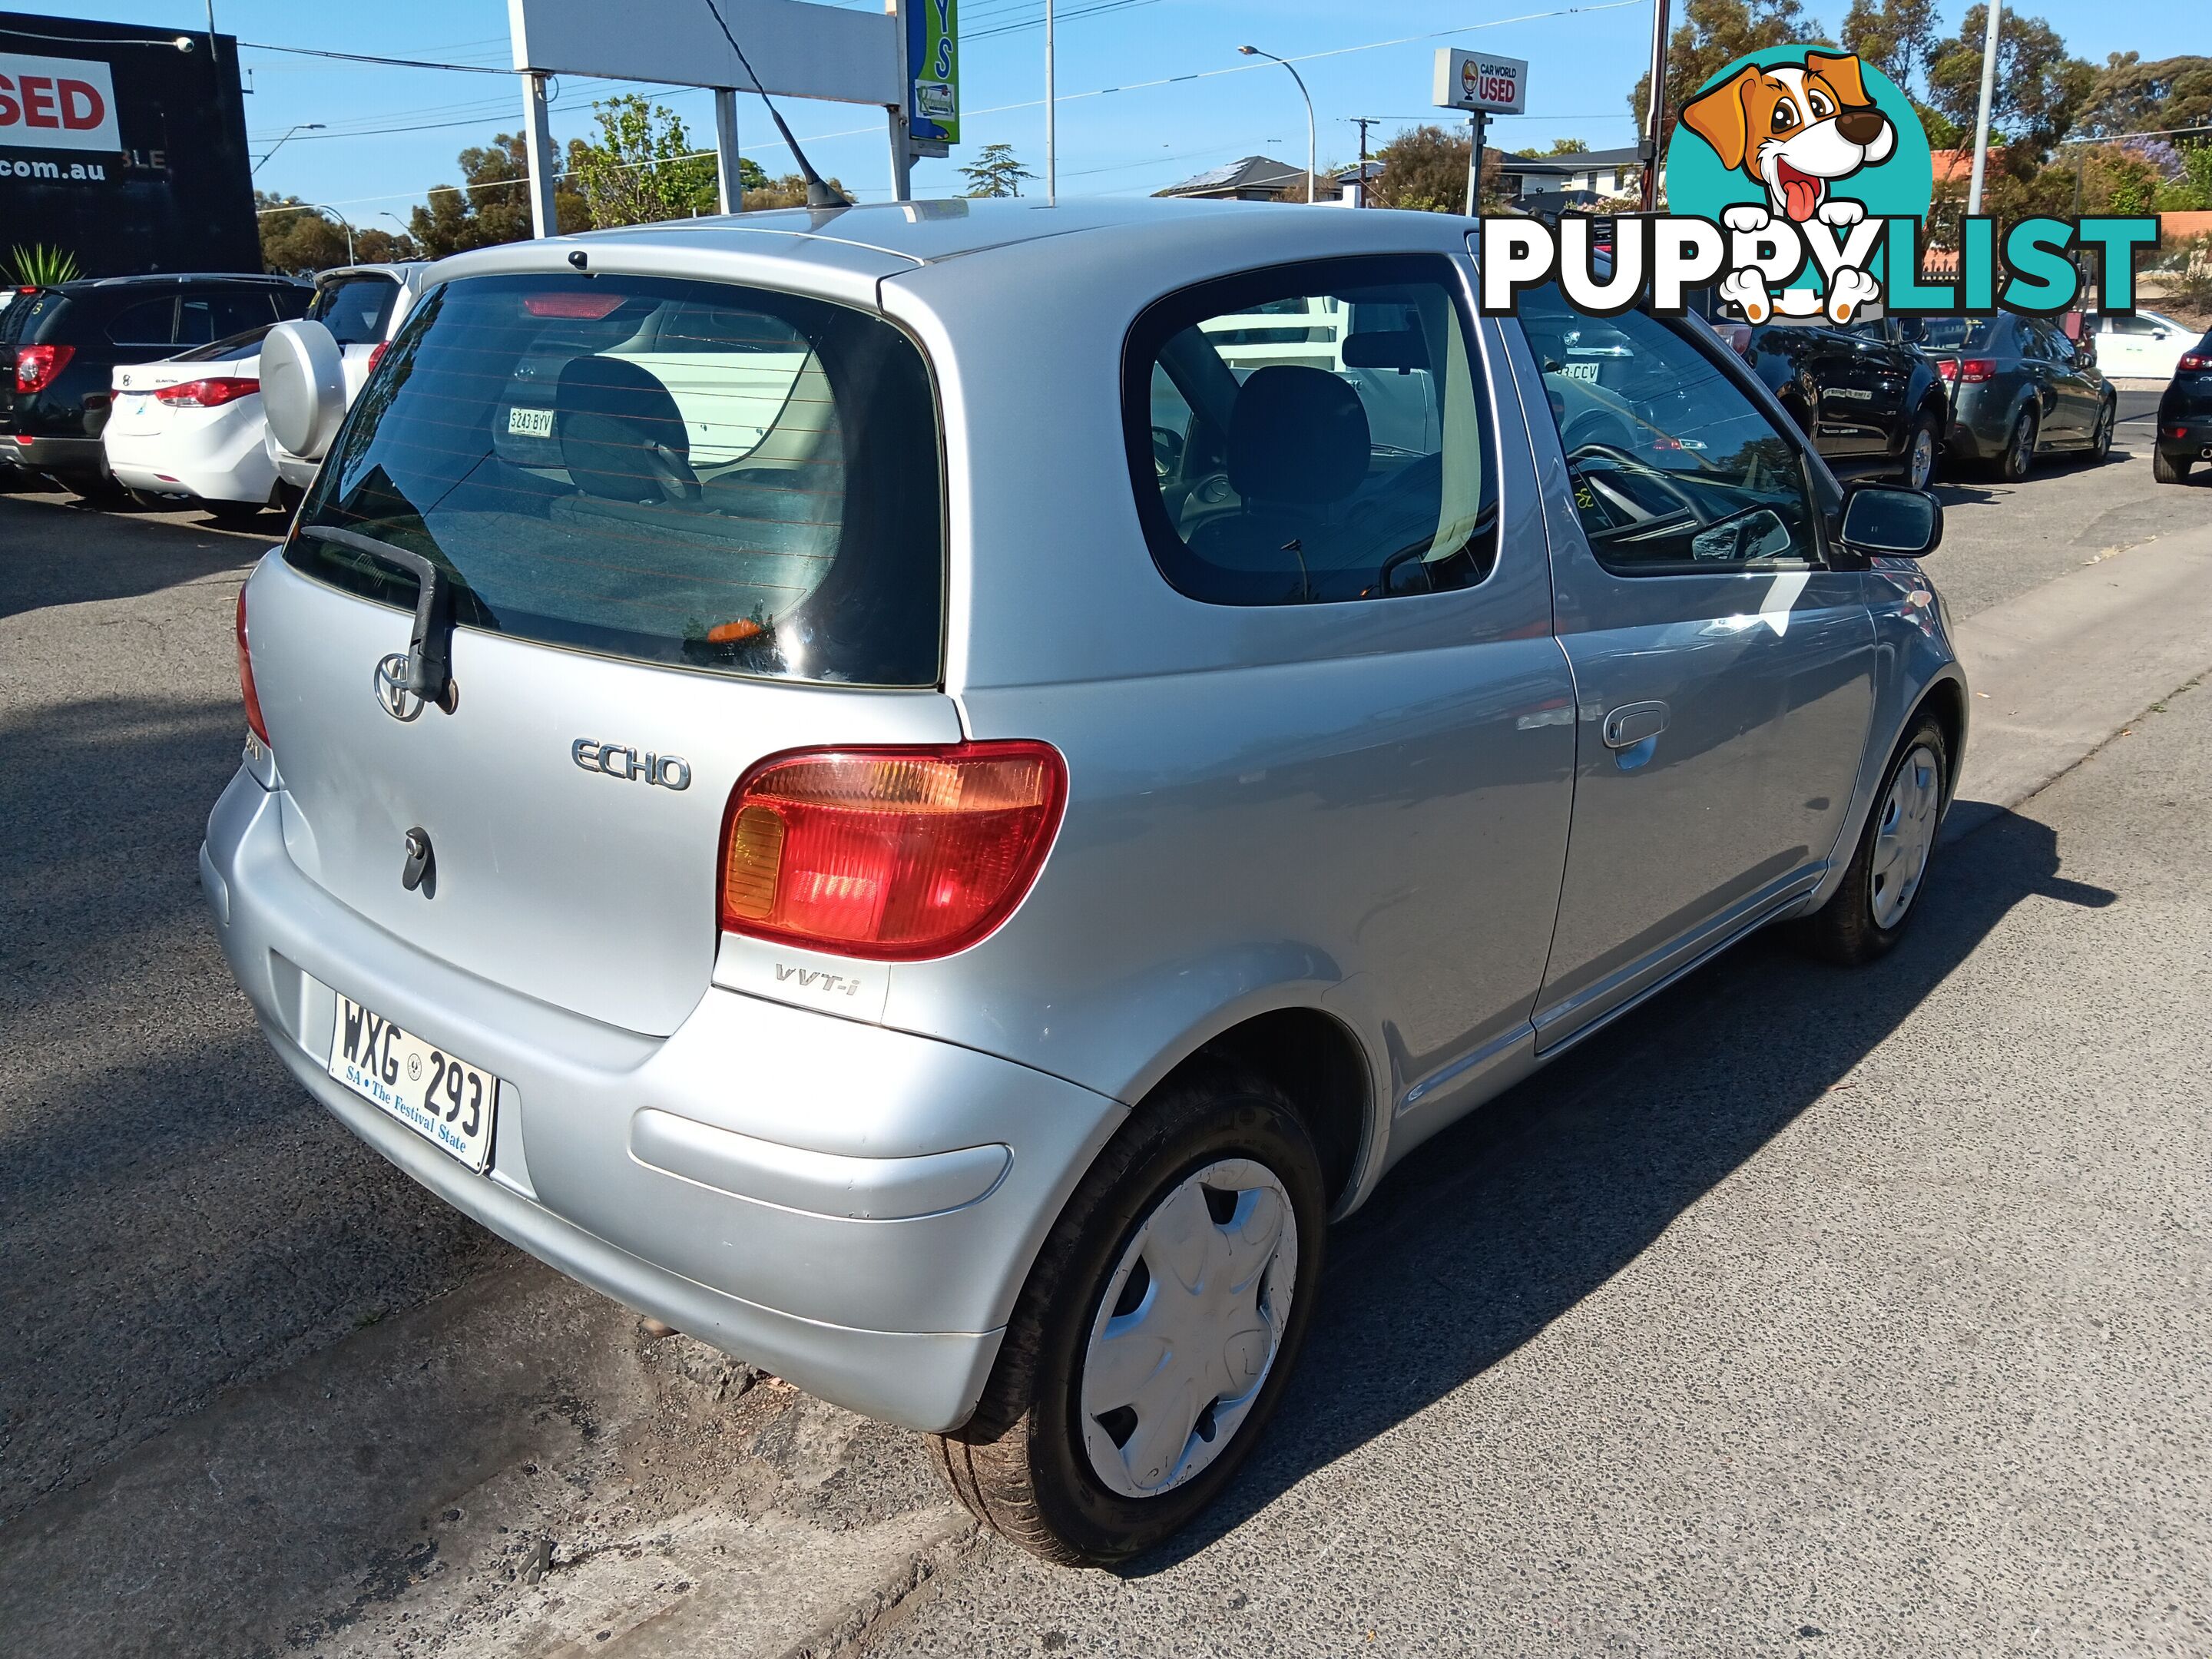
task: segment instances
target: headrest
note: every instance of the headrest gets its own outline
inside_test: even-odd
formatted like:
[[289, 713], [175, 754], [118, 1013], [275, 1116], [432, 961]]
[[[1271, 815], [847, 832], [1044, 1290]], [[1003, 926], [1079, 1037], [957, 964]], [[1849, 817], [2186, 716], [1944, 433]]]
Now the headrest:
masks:
[[1307, 366], [1273, 365], [1259, 368], [1243, 381], [1232, 408], [1226, 450], [1229, 482], [1240, 496], [1274, 502], [1324, 504], [1345, 499], [1365, 479], [1371, 458], [1370, 426], [1364, 406], [1353, 389], [1333, 373]]
[[595, 496], [628, 501], [659, 499], [664, 492], [656, 480], [668, 471], [652, 463], [648, 452], [655, 447], [688, 465], [688, 434], [680, 411], [667, 388], [640, 365], [620, 359], [593, 356], [574, 358], [563, 366], [556, 393], [557, 430], [564, 467], [577, 487]]

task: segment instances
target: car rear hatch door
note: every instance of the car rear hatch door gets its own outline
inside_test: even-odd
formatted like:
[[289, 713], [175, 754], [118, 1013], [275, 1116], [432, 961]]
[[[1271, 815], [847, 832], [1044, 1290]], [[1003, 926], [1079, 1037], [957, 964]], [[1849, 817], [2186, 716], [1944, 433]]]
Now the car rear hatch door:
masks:
[[[718, 943], [717, 876], [724, 811], [733, 785], [756, 761], [794, 747], [958, 741], [957, 711], [939, 689], [943, 582], [937, 433], [927, 372], [915, 347], [870, 313], [731, 285], [564, 276], [459, 279], [426, 300], [434, 314], [374, 375], [285, 545], [246, 590], [252, 663], [281, 778], [286, 842], [299, 868], [353, 911], [441, 960], [559, 1007], [648, 1035], [673, 1031], [710, 983]], [[407, 554], [428, 562], [453, 604], [449, 696], [428, 706], [403, 688], [422, 584]], [[429, 878], [404, 885], [410, 831], [428, 841]]]

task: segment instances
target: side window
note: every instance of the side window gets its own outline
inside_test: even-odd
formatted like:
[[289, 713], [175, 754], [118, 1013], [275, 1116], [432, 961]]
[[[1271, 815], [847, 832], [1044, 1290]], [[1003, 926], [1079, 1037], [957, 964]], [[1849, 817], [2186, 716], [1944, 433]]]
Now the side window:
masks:
[[127, 307], [109, 323], [106, 332], [111, 342], [125, 345], [167, 345], [173, 343], [176, 301], [173, 295]]
[[219, 294], [211, 297], [210, 303], [216, 339], [220, 340], [246, 331], [268, 327], [276, 317], [267, 294], [258, 291]]
[[1625, 575], [1691, 574], [1747, 568], [1809, 568], [1820, 561], [1816, 507], [1797, 449], [1740, 388], [1690, 340], [1640, 312], [1595, 319], [1574, 308], [1549, 284], [1524, 295], [1519, 319], [1542, 372], [1548, 405], [1565, 452], [1576, 507], [1593, 553], [1606, 568]]
[[1152, 554], [1166, 580], [1188, 596], [1213, 604], [1256, 605], [1352, 601], [1447, 591], [1480, 582], [1496, 562], [1497, 488], [1486, 389], [1453, 266], [1442, 258], [1349, 258], [1255, 272], [1206, 284], [1162, 301], [1137, 320], [1125, 356], [1124, 406], [1132, 475]]

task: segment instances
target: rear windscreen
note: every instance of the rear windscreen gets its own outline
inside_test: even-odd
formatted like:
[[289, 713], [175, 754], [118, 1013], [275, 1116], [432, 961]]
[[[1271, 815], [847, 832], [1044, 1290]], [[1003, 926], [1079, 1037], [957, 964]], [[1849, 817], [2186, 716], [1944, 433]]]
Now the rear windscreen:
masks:
[[[427, 556], [453, 576], [459, 624], [623, 657], [745, 675], [895, 686], [933, 685], [939, 678], [943, 582], [937, 422], [927, 367], [908, 338], [878, 319], [828, 301], [718, 283], [567, 275], [463, 278], [431, 290], [365, 386], [301, 512], [299, 526], [336, 527]], [[295, 532], [285, 556], [299, 569], [363, 596], [411, 609], [417, 584], [397, 562]]]
[[307, 311], [308, 318], [323, 322], [340, 345], [372, 344], [384, 340], [392, 308], [399, 291], [398, 283], [385, 276], [368, 276], [342, 279], [319, 287]]

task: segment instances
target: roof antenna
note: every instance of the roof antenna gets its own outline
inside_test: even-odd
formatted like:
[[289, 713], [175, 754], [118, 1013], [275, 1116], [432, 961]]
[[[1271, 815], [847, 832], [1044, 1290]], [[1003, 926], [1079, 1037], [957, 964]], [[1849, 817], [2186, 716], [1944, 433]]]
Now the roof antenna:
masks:
[[720, 11], [714, 0], [705, 0], [708, 9], [729, 41], [757, 94], [762, 96], [770, 115], [807, 182], [807, 206], [811, 209], [831, 209], [854, 206], [851, 198], [822, 179], [811, 165], [769, 96], [766, 93], [744, 51]]

